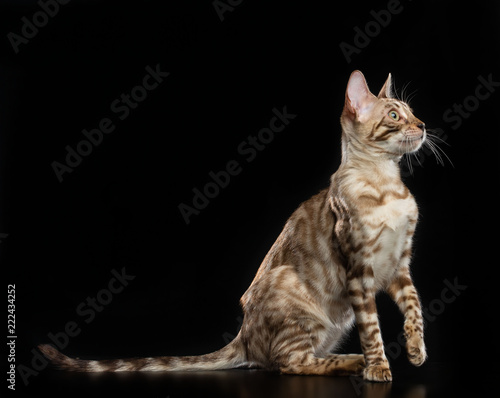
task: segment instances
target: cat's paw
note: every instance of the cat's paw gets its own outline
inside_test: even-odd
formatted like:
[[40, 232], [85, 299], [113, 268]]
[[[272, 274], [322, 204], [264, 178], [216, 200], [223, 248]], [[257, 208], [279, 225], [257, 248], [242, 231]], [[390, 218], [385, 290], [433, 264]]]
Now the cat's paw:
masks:
[[353, 376], [354, 375], [359, 376], [363, 375], [364, 370], [366, 365], [364, 357], [364, 355], [352, 355], [351, 358], [347, 358], [347, 360], [348, 366]]
[[420, 366], [424, 363], [427, 358], [426, 347], [423, 339], [420, 334], [414, 334], [408, 338], [407, 336], [407, 341], [406, 346], [407, 350], [408, 358], [411, 363], [416, 366]]
[[365, 380], [379, 382], [388, 382], [392, 381], [392, 374], [389, 367], [387, 361], [386, 363], [370, 365], [365, 368], [363, 373], [363, 377]]

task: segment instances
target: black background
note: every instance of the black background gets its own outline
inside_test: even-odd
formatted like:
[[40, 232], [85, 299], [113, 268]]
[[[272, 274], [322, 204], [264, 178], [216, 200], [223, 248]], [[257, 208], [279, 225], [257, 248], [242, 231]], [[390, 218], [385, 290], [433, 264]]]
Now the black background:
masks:
[[[398, 92], [407, 84], [415, 114], [429, 127], [443, 129], [447, 143], [440, 145], [450, 158], [443, 167], [428, 155], [405, 181], [417, 199], [421, 215], [416, 237], [412, 273], [424, 307], [434, 306], [435, 319], [426, 323], [429, 362], [418, 370], [410, 367], [403, 353], [391, 360], [395, 378], [392, 394], [405, 379], [427, 387], [427, 397], [439, 388], [447, 389], [476, 373], [491, 373], [490, 360], [500, 353], [489, 328], [496, 302], [490, 300], [499, 261], [495, 259], [498, 213], [498, 92], [494, 92], [456, 126], [442, 115], [475, 93], [479, 76], [500, 82], [498, 58], [500, 6], [448, 1], [401, 1], [402, 10], [348, 62], [340, 48], [340, 42], [353, 43], [356, 25], [362, 30], [373, 17], [369, 11], [387, 9], [387, 2], [351, 2], [340, 7], [329, 2], [244, 1], [219, 17], [212, 2], [74, 1], [61, 8], [16, 54], [8, 38], [9, 31], [20, 35], [24, 16], [29, 20], [41, 8], [34, 1], [2, 2], [0, 14], [1, 243], [2, 264], [7, 273], [5, 284], [16, 284], [16, 363], [31, 366], [31, 349], [75, 320], [81, 331], [63, 350], [68, 355], [95, 358], [200, 354], [216, 350], [237, 333], [241, 313], [238, 302], [289, 215], [302, 202], [324, 187], [340, 162], [340, 115], [349, 73], [360, 68], [376, 94], [391, 71]], [[159, 380], [154, 378], [69, 376], [47, 369], [30, 378], [27, 390], [18, 374], [16, 395], [47, 396], [139, 391], [148, 396], [189, 396], [204, 379], [208, 390], [219, 388], [215, 377]], [[242, 171], [186, 225], [177, 206], [192, 204], [193, 188], [203, 189], [211, 171], [218, 172], [231, 160], [238, 160]], [[117, 127], [59, 183], [51, 164], [65, 161], [67, 144], [74, 149], [83, 138], [82, 129], [93, 129], [108, 116]], [[269, 124], [274, 109], [284, 109], [297, 116], [250, 163], [237, 151], [238, 146]], [[111, 271], [123, 269], [136, 278], [87, 324], [75, 309], [110, 283]], [[112, 102], [142, 83], [148, 65], [170, 73], [122, 122], [109, 106]], [[402, 318], [394, 304], [381, 295], [378, 301], [384, 342], [394, 342], [402, 329]], [[446, 280], [468, 286], [453, 302], [439, 305]], [[349, 352], [360, 351], [355, 331], [342, 349]], [[246, 385], [258, 396], [265, 391], [266, 380]], [[484, 375], [474, 387], [483, 392], [488, 391]], [[437, 369], [448, 377], [431, 379]], [[227, 396], [238, 396], [228, 387]]]

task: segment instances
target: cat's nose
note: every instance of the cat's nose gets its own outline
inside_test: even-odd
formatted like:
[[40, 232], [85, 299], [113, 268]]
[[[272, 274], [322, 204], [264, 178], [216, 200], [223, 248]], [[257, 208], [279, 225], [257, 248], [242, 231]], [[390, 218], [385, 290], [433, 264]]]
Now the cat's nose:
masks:
[[420, 123], [416, 125], [418, 126], [417, 127], [421, 129], [423, 132], [425, 129], [425, 123]]

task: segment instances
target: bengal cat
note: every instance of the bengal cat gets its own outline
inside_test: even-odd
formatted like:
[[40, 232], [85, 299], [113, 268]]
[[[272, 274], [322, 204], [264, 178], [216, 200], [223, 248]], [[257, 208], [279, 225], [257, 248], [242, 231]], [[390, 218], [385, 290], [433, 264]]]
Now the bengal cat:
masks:
[[[404, 154], [415, 152], [422, 146], [427, 137], [424, 123], [414, 116], [409, 105], [393, 96], [390, 74], [377, 97], [371, 93], [361, 72], [353, 71], [348, 82], [341, 119], [342, 133], [342, 159], [338, 169], [331, 177], [330, 186], [300, 205], [287, 221], [282, 232], [264, 259], [252, 283], [241, 299], [244, 317], [240, 332], [234, 340], [219, 351], [201, 356], [140, 358], [105, 360], [86, 360], [69, 358], [47, 344], [38, 347], [55, 365], [64, 369], [88, 372], [119, 371], [185, 371], [227, 369], [238, 367], [258, 367], [288, 374], [313, 375], [363, 375], [364, 379], [372, 381], [390, 381], [393, 377], [385, 354], [377, 314], [375, 294], [384, 289], [397, 304], [404, 315], [404, 331], [409, 362], [419, 367], [426, 359], [421, 306], [409, 270], [413, 234], [417, 223], [418, 211], [414, 198], [400, 178], [399, 161]], [[363, 354], [340, 355], [331, 353], [355, 322], [358, 328]]]

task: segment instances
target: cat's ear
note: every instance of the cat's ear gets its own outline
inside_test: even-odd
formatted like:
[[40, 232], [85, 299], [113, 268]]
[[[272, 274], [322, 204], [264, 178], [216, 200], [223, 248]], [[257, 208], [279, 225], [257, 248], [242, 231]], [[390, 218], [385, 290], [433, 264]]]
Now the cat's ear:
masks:
[[371, 109], [377, 99], [370, 91], [363, 75], [358, 69], [351, 74], [349, 79], [346, 91], [344, 111], [343, 114], [353, 120], [357, 120], [363, 122], [367, 120]]
[[388, 77], [378, 95], [378, 98], [394, 98], [392, 87], [392, 78], [390, 72], [388, 76]]

